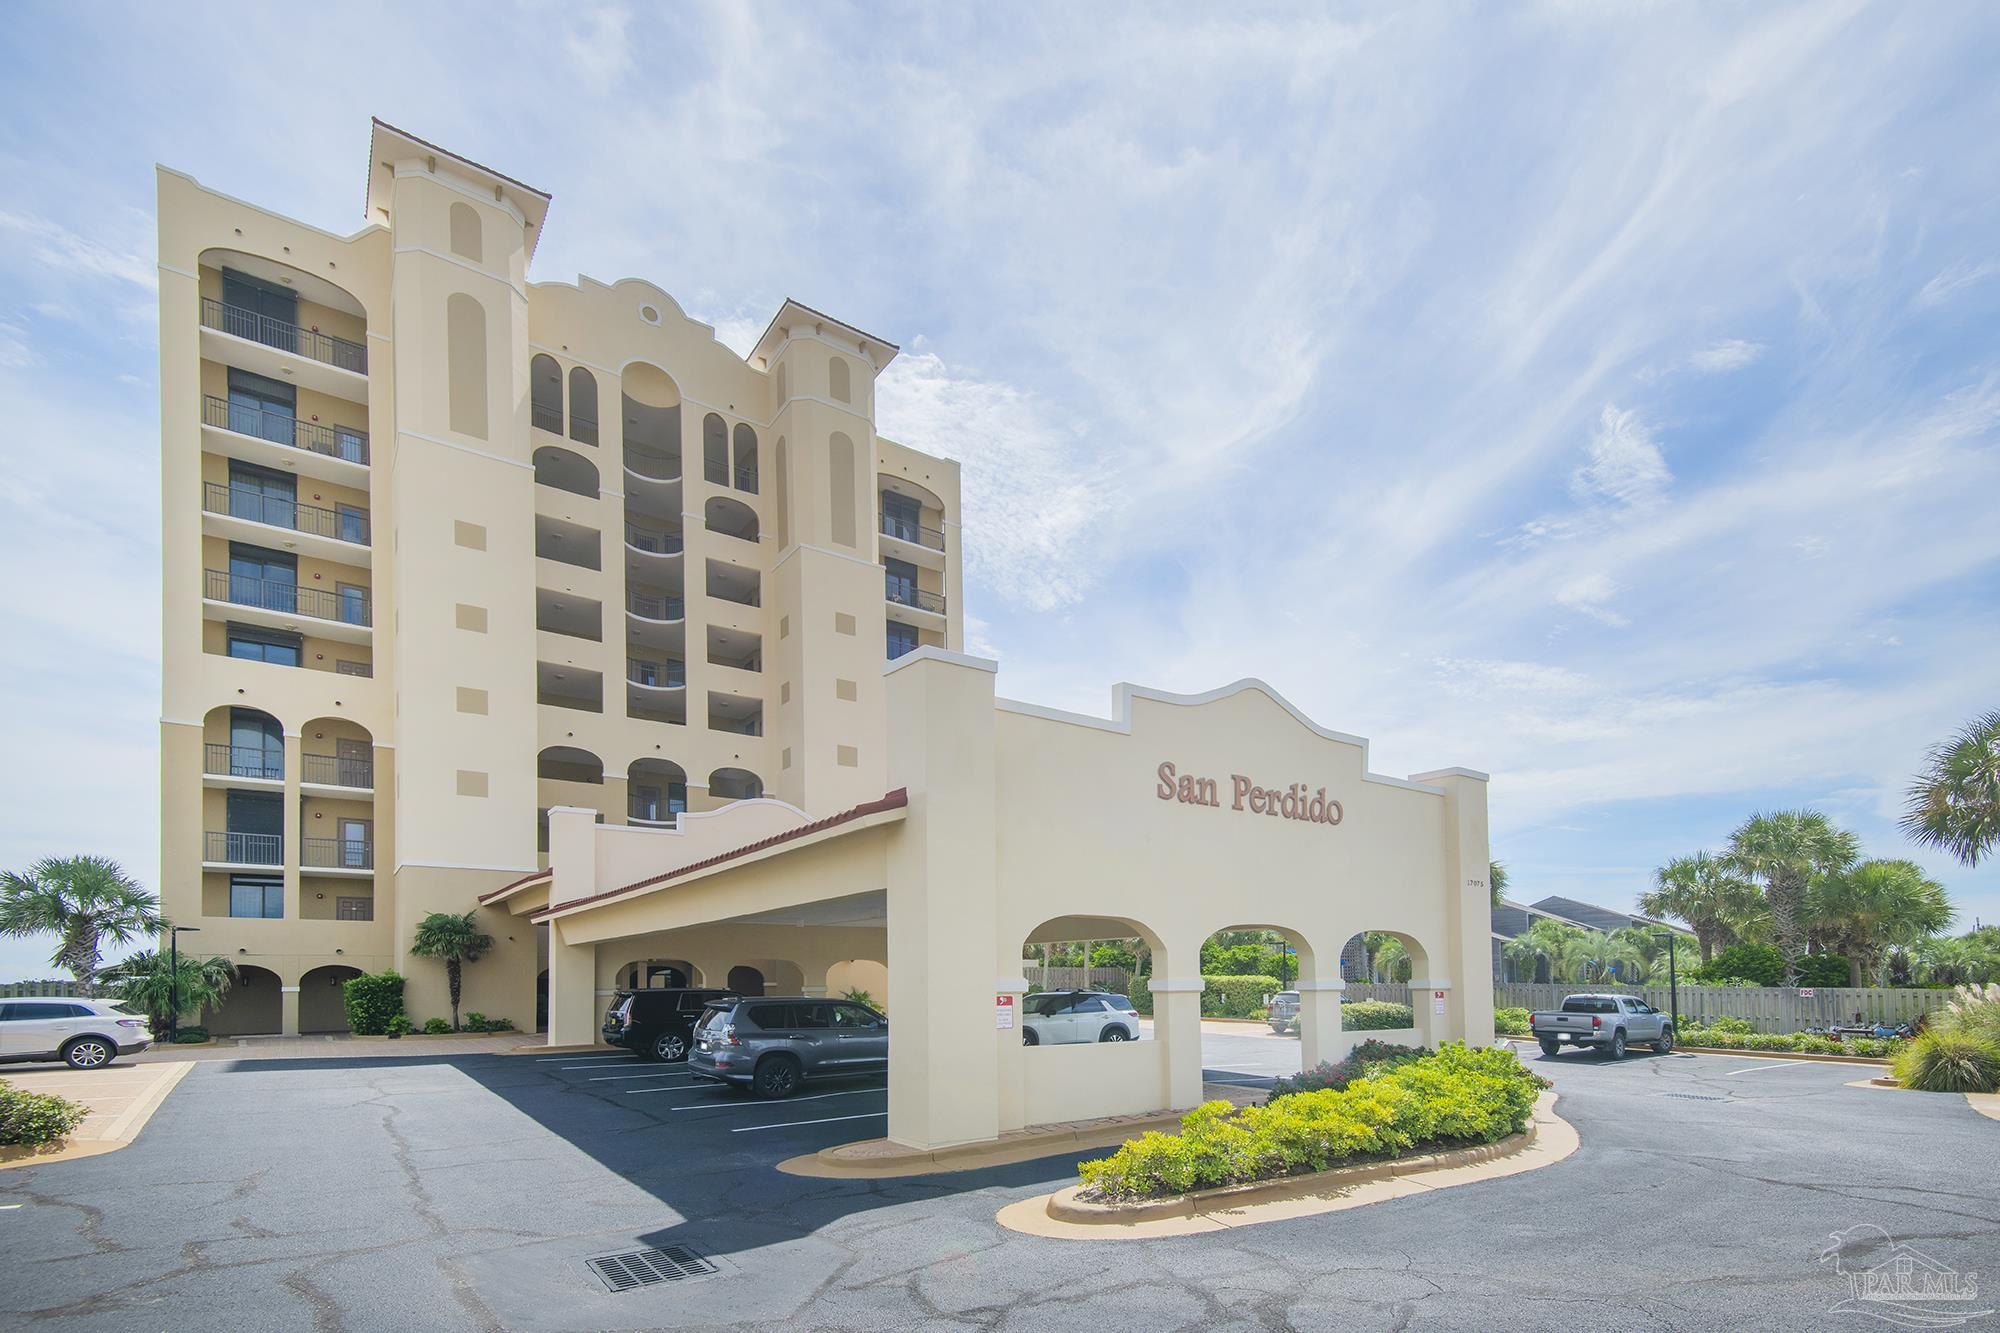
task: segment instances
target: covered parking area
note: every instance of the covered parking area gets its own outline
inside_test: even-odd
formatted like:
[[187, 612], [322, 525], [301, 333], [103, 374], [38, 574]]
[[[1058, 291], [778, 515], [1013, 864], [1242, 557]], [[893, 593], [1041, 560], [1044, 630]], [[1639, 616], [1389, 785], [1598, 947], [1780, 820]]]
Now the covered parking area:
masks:
[[[552, 809], [550, 871], [507, 892], [549, 928], [549, 1042], [581, 1045], [595, 1039], [603, 997], [636, 967], [670, 963], [694, 984], [725, 984], [731, 968], [783, 963], [799, 994], [824, 994], [859, 961], [884, 968], [891, 1037], [887, 1137], [923, 1150], [987, 1141], [1029, 1125], [1193, 1107], [1202, 1097], [1199, 948], [1218, 929], [1255, 928], [1282, 931], [1297, 953], [1305, 1063], [1340, 1057], [1352, 1043], [1340, 1026], [1339, 948], [1360, 930], [1394, 933], [1411, 957], [1417, 1026], [1393, 1038], [1430, 1042], [1491, 1033], [1485, 775], [1455, 768], [1398, 779], [1368, 772], [1365, 741], [1317, 726], [1259, 681], [1191, 697], [1120, 685], [1111, 718], [1090, 718], [995, 698], [993, 663], [925, 647], [887, 667], [888, 792], [820, 819], [774, 799], [747, 800], [658, 829], [597, 825], [594, 810]], [[1023, 1047], [1019, 1027], [1023, 950], [1037, 943], [1091, 938], [1141, 939], [1149, 956], [1155, 1039], [1127, 1043]]]

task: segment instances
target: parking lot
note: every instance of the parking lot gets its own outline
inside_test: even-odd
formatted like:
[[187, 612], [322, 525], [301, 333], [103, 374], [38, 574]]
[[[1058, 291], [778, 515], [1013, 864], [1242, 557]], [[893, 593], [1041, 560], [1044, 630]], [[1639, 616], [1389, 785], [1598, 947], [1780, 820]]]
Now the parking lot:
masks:
[[[2000, 1256], [2000, 1127], [1955, 1098], [1848, 1088], [1863, 1068], [1716, 1056], [1529, 1059], [1554, 1077], [1583, 1148], [1547, 1170], [1365, 1208], [1202, 1237], [1084, 1244], [1016, 1235], [993, 1223], [999, 1206], [1060, 1185], [1075, 1169], [1067, 1158], [897, 1181], [808, 1180], [772, 1170], [783, 1158], [881, 1131], [881, 1079], [812, 1086], [794, 1100], [760, 1103], [697, 1084], [673, 1068], [597, 1052], [588, 1055], [209, 1061], [194, 1068], [133, 1147], [102, 1157], [0, 1173], [0, 1323], [55, 1329], [153, 1329], [178, 1326], [317, 1330], [391, 1327], [549, 1329], [727, 1326], [1072, 1328], [1363, 1327], [1825, 1328], [1845, 1288], [1819, 1256], [1832, 1233], [1869, 1223], [1952, 1268], [1992, 1270]], [[586, 1265], [588, 1259], [653, 1246], [687, 1246], [716, 1271], [613, 1294]], [[1296, 1055], [1296, 1044], [1248, 1030], [1204, 1034], [1213, 1077], [1254, 1082]]]

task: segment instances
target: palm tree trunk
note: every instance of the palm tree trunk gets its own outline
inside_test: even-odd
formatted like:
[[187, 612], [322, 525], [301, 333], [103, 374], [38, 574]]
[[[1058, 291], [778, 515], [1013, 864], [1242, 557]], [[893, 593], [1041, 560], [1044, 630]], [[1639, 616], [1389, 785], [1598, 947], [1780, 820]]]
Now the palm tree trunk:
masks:
[[454, 957], [446, 960], [450, 1004], [452, 1012], [452, 1026], [455, 1033], [460, 1028], [459, 1015], [461, 996], [461, 961]]
[[1849, 967], [1849, 985], [1854, 988], [1860, 988], [1864, 985], [1862, 960], [1858, 952], [1850, 950], [1848, 959]]

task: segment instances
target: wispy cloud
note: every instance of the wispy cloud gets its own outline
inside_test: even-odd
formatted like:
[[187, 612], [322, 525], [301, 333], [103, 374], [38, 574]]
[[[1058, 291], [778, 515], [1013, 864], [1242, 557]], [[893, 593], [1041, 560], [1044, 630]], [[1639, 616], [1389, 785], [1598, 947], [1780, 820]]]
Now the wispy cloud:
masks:
[[1712, 374], [1726, 373], [1741, 369], [1757, 361], [1766, 351], [1764, 344], [1740, 339], [1726, 339], [1711, 344], [1691, 354], [1688, 360], [1690, 366], [1698, 372]]
[[1921, 306], [1934, 306], [1949, 301], [1962, 292], [2000, 274], [2000, 261], [1989, 259], [1975, 261], [1969, 258], [1958, 260], [1930, 279], [1918, 292], [1915, 302]]
[[1650, 430], [1635, 411], [1606, 406], [1589, 444], [1587, 461], [1571, 476], [1571, 491], [1584, 501], [1603, 501], [1631, 507], [1653, 503], [1662, 496], [1673, 478]]

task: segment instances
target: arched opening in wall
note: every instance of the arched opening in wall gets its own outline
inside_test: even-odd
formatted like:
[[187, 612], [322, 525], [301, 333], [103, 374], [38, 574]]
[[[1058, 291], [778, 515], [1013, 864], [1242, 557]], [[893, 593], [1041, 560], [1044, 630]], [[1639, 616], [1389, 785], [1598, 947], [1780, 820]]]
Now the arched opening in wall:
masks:
[[566, 746], [550, 746], [541, 750], [538, 756], [538, 777], [544, 780], [601, 785], [604, 780], [602, 761], [588, 750]]
[[1130, 919], [1076, 916], [1054, 919], [1035, 928], [1024, 938], [1022, 974], [1030, 983], [1020, 1019], [1023, 1046], [1049, 1046], [1132, 1041], [1144, 1039], [1150, 1024], [1142, 1020], [1152, 1012], [1150, 985], [1156, 960], [1157, 940], [1149, 929]]
[[709, 483], [726, 487], [730, 485], [729, 443], [727, 427], [721, 416], [715, 413], [708, 413], [703, 417], [702, 431], [704, 478]]
[[704, 508], [704, 524], [709, 531], [751, 542], [759, 539], [759, 524], [754, 510], [741, 502], [727, 497], [713, 497], [706, 501]]
[[[301, 728], [300, 779], [305, 788], [339, 789], [329, 795], [374, 791], [376, 783], [373, 740], [369, 730], [348, 718], [328, 716], [312, 719]], [[308, 789], [307, 796], [316, 794]]]
[[571, 493], [585, 498], [596, 499], [599, 494], [599, 478], [597, 470], [586, 458], [568, 449], [556, 446], [545, 446], [534, 451], [532, 458], [536, 483]]
[[598, 393], [596, 380], [589, 370], [581, 366], [574, 366], [569, 373], [569, 438], [594, 447], [599, 443]]
[[738, 994], [748, 996], [760, 996], [766, 994], [764, 974], [760, 969], [745, 965], [737, 965], [730, 968], [727, 975], [726, 988]]
[[761, 779], [755, 774], [742, 768], [726, 767], [716, 769], [709, 775], [708, 789], [711, 797], [722, 800], [740, 800], [760, 798], [763, 794]]
[[628, 770], [628, 822], [643, 824], [671, 824], [687, 809], [686, 775], [680, 765], [664, 759], [641, 759], [632, 763]]
[[[202, 326], [358, 374], [367, 374], [366, 312], [354, 295], [326, 279], [289, 264], [235, 250], [215, 248], [200, 254]], [[255, 375], [249, 378], [266, 384], [277, 401], [260, 405], [252, 395], [240, 402], [233, 373], [228, 397], [210, 396], [204, 400], [204, 423], [289, 444], [297, 444], [366, 462], [366, 403], [339, 399], [335, 411], [354, 414], [346, 425], [337, 417], [309, 423], [310, 413], [299, 413], [291, 387]], [[354, 442], [356, 457], [344, 448], [328, 450], [319, 446], [322, 439]]]
[[757, 438], [755, 432], [748, 424], [739, 423], [733, 431], [733, 484], [736, 489], [753, 494], [759, 491], [759, 483]]
[[531, 409], [531, 423], [534, 427], [557, 434], [562, 432], [563, 410], [562, 374], [557, 361], [548, 354], [538, 354], [531, 358], [530, 369]]
[[282, 784], [285, 774], [285, 744], [282, 726], [274, 715], [252, 707], [224, 706], [209, 710], [204, 719], [203, 775], [210, 777], [243, 779], [250, 782]]
[[1357, 1040], [1376, 1038], [1403, 1045], [1428, 1044], [1432, 1004], [1429, 989], [1418, 990], [1411, 982], [1429, 982], [1431, 970], [1426, 949], [1414, 936], [1400, 932], [1366, 930], [1349, 937], [1339, 955], [1339, 970], [1345, 985], [1342, 1010], [1343, 1028]]
[[466, 293], [452, 293], [446, 303], [449, 428], [455, 432], [481, 439], [487, 438], [487, 323], [485, 309], [478, 299]]
[[469, 203], [454, 202], [449, 212], [449, 246], [454, 255], [476, 262], [483, 262], [483, 242], [481, 218]]
[[235, 979], [218, 1006], [204, 1007], [200, 1024], [213, 1034], [226, 1036], [278, 1034], [282, 1027], [282, 983], [275, 972], [253, 965], [237, 964]]
[[644, 480], [656, 482], [676, 481], [682, 476], [681, 424], [682, 400], [676, 383], [662, 369], [639, 361], [626, 366], [621, 376], [621, 407], [625, 469]]
[[[1005, 1050], [1008, 1032], [995, 1033], [1002, 1043], [1002, 1077], [1025, 1125], [1067, 1122], [1198, 1104], [1201, 1099], [1202, 1040], [1199, 1022], [1177, 990], [1192, 961], [1175, 959], [1154, 930], [1129, 917], [1076, 915], [1050, 919], [1026, 931], [1022, 939], [1022, 973], [1030, 985], [1017, 1003], [998, 1006], [998, 1025], [1018, 1027], [1019, 1055]], [[1154, 981], [1167, 989], [1155, 994]]]
[[845, 358], [836, 354], [831, 357], [829, 363], [829, 382], [830, 396], [836, 401], [843, 403], [852, 403], [852, 385], [850, 364]]
[[884, 963], [875, 960], [853, 959], [834, 963], [827, 969], [826, 978], [827, 993], [830, 997], [847, 999], [867, 1005], [879, 1012], [887, 1013], [888, 972]]
[[301, 978], [299, 988], [299, 1033], [306, 1034], [346, 1032], [350, 1030], [345, 1011], [344, 983], [363, 974], [356, 967], [340, 965], [327, 965], [307, 971]]
[[701, 985], [699, 970], [688, 960], [659, 958], [639, 960], [620, 968], [616, 973], [614, 985], [620, 990], [663, 989], [684, 989]]
[[1304, 1031], [1315, 1022], [1313, 1005], [1300, 999], [1320, 981], [1315, 954], [1299, 932], [1265, 925], [1253, 924], [1224, 927], [1205, 938], [1198, 957], [1202, 987], [1200, 1011], [1204, 1018], [1263, 1020], [1269, 1031], [1245, 1027], [1242, 1031], [1259, 1039], [1258, 1046], [1236, 1046], [1218, 1058], [1217, 1068], [1248, 1076], [1296, 1073], [1303, 1065]]

